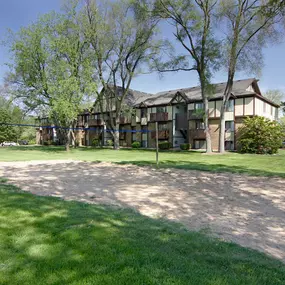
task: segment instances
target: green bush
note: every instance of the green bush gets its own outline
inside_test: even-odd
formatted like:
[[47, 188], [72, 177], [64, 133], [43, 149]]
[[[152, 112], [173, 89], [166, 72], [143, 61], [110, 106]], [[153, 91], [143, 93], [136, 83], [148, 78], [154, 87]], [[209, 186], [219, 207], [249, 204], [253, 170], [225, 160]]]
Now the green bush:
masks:
[[169, 142], [165, 141], [166, 142], [159, 142], [158, 146], [160, 150], [166, 150], [171, 148], [172, 146], [173, 145]]
[[36, 144], [36, 140], [34, 139], [30, 140], [28, 142], [29, 145], [33, 145]]
[[132, 148], [140, 148], [141, 147], [141, 143], [136, 141], [132, 143]]
[[92, 142], [92, 146], [97, 147], [101, 144], [100, 143], [98, 139], [93, 139]]
[[114, 144], [113, 140], [107, 140], [107, 145], [109, 146], [113, 146]]
[[280, 146], [282, 142], [282, 133], [280, 125], [276, 122], [262, 117], [257, 116], [252, 118], [246, 118], [242, 127], [238, 131], [238, 137], [237, 141], [238, 147], [238, 151], [242, 153], [272, 154], [277, 153]]
[[180, 144], [180, 149], [183, 150], [189, 150], [191, 147], [192, 146], [188, 143], [182, 143], [184, 144]]
[[44, 141], [43, 144], [43, 145], [48, 146], [49, 146], [53, 143], [52, 142], [51, 140], [46, 140], [48, 141]]

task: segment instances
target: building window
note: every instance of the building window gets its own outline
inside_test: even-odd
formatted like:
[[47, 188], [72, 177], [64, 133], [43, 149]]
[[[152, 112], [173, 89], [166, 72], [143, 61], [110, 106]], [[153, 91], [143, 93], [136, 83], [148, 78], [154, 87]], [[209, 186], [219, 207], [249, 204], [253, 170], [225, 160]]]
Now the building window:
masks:
[[275, 120], [278, 120], [278, 108], [275, 108]]
[[234, 142], [232, 141], [226, 141], [225, 144], [225, 150], [234, 150]]
[[263, 102], [263, 113], [266, 113], [266, 102]]
[[195, 149], [206, 149], [206, 140], [196, 140], [194, 141]]
[[225, 131], [228, 132], [234, 132], [234, 121], [226, 121], [225, 124]]
[[195, 103], [195, 110], [203, 110], [204, 109], [204, 105], [201, 101], [201, 103]]
[[273, 116], [273, 106], [271, 106], [271, 116]]
[[196, 121], [196, 129], [205, 129], [205, 125], [203, 121], [201, 119], [200, 121]]
[[147, 108], [142, 108], [141, 111], [141, 118], [146, 118], [147, 116]]
[[229, 100], [226, 104], [226, 112], [233, 112], [234, 110], [234, 100]]
[[162, 113], [166, 112], [166, 107], [165, 106], [163, 107], [157, 107], [156, 110], [157, 113]]

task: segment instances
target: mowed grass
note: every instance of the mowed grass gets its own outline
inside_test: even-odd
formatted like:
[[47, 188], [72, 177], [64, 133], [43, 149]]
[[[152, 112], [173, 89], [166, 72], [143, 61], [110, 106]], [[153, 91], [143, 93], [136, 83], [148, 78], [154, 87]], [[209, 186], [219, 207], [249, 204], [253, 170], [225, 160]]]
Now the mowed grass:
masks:
[[[250, 175], [273, 176], [285, 177], [285, 150], [280, 150], [277, 155], [263, 155], [228, 153], [221, 155], [218, 154], [208, 155], [198, 152], [163, 151], [159, 153], [159, 162], [160, 167], [169, 167], [185, 169], [199, 170], [219, 172], [245, 173]], [[63, 147], [56, 147], [52, 146], [48, 147], [40, 146], [34, 147], [30, 146], [16, 147], [0, 148], [0, 161], [15, 161], [38, 160], [70, 159], [77, 160], [102, 162], [102, 161], [118, 163], [129, 163], [139, 165], [155, 165], [155, 151], [151, 150], [142, 150], [122, 149], [118, 151], [110, 149], [79, 148], [70, 150], [70, 153], [66, 153]]]
[[2, 179], [0, 186], [0, 284], [16, 285], [51, 284], [55, 285], [70, 284], [86, 285], [91, 284], [129, 285], [166, 284], [185, 284], [230, 285], [241, 284], [272, 285], [285, 284], [285, 265], [280, 262], [254, 250], [243, 248], [237, 245], [210, 238], [200, 233], [187, 231], [179, 225], [170, 223], [160, 220], [153, 220], [131, 211], [104, 206], [91, 205], [77, 202], [69, 202], [50, 197], [41, 197], [22, 192]]

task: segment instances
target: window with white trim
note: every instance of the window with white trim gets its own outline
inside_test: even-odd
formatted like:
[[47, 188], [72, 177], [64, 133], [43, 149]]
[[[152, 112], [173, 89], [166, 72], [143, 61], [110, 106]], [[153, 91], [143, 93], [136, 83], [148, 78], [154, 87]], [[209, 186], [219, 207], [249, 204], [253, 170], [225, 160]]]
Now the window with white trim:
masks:
[[195, 103], [195, 110], [203, 110], [204, 108], [204, 103], [200, 102], [201, 103]]
[[234, 121], [226, 121], [225, 124], [225, 131], [228, 132], [234, 132]]
[[233, 112], [234, 110], [234, 100], [229, 100], [226, 104], [226, 112]]

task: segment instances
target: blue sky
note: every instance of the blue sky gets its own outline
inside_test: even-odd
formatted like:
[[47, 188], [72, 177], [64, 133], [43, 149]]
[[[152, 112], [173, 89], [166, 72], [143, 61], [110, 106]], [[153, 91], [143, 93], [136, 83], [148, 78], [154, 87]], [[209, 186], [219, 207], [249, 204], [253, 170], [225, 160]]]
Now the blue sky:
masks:
[[[36, 20], [39, 15], [54, 10], [60, 10], [62, 0], [1, 0], [0, 19], [0, 40], [5, 39], [6, 31], [9, 28], [16, 32], [21, 26], [25, 26]], [[162, 77], [155, 73], [138, 77], [133, 82], [131, 88], [146, 92], [155, 93], [160, 91], [194, 86], [198, 84], [198, 80], [195, 72], [179, 72], [177, 73], [165, 73]], [[282, 89], [285, 93], [285, 42], [276, 46], [270, 47], [264, 50], [264, 58], [265, 64], [260, 77], [258, 77], [260, 80], [259, 84], [263, 92], [269, 89]], [[3, 76], [7, 70], [5, 64], [9, 59], [9, 55], [6, 48], [4, 46], [0, 46], [0, 85], [3, 80]], [[222, 82], [226, 80], [226, 72], [218, 72], [213, 79], [213, 82]], [[236, 79], [241, 79], [249, 77], [257, 77], [253, 74], [244, 74], [240, 73], [236, 75]], [[164, 28], [163, 35], [173, 40], [171, 32]]]

